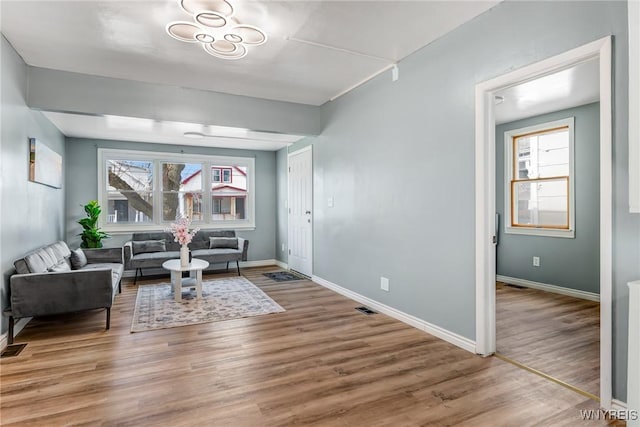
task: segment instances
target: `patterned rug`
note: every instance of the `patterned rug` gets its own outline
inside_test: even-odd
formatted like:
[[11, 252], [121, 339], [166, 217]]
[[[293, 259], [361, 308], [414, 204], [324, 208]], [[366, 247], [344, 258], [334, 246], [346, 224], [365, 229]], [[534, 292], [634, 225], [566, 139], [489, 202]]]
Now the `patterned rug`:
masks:
[[244, 277], [231, 277], [203, 282], [203, 299], [197, 300], [195, 291], [185, 287], [182, 294], [182, 302], [175, 301], [170, 282], [151, 285], [139, 285], [133, 318], [131, 332], [139, 332], [248, 317], [286, 311], [256, 286]]
[[275, 281], [280, 282], [299, 280], [305, 280], [305, 277], [299, 276], [291, 272], [285, 271], [275, 271], [277, 272], [263, 273], [263, 275]]

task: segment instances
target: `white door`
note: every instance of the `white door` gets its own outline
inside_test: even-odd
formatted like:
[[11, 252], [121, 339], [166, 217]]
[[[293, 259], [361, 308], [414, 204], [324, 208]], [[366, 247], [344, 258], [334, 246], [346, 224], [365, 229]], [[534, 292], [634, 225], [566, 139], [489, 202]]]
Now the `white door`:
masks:
[[288, 237], [289, 249], [288, 264], [289, 268], [308, 276], [312, 276], [312, 252], [313, 248], [312, 227], [312, 193], [313, 189], [312, 160], [312, 147], [310, 146], [297, 152], [289, 154], [288, 160], [289, 166], [289, 175], [288, 184], [289, 188], [288, 209]]

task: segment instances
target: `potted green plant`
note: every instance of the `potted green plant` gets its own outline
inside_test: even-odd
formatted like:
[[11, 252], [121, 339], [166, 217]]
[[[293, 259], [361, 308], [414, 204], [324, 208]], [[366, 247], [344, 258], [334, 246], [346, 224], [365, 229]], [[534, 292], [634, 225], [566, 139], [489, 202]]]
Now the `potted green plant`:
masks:
[[110, 237], [108, 234], [100, 230], [97, 225], [101, 213], [101, 209], [97, 200], [90, 200], [84, 207], [87, 217], [76, 221], [83, 227], [83, 231], [80, 235], [82, 240], [81, 247], [84, 248], [102, 248], [102, 239]]

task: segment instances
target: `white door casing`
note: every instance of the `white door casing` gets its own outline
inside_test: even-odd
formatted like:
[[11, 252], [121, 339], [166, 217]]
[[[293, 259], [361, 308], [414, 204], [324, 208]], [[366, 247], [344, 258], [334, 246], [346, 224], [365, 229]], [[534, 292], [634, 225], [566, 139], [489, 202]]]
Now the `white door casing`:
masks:
[[612, 69], [611, 55], [612, 44], [611, 37], [605, 37], [561, 54], [521, 68], [476, 85], [476, 119], [475, 124], [476, 146], [475, 156], [476, 176], [476, 327], [476, 353], [483, 355], [494, 354], [496, 346], [495, 327], [495, 268], [496, 256], [493, 241], [495, 230], [495, 137], [494, 93], [499, 90], [558, 70], [565, 69], [582, 61], [599, 58], [600, 68], [600, 397], [600, 406], [611, 410], [612, 392], [612, 231], [613, 226], [612, 199]]
[[289, 190], [288, 203], [288, 264], [289, 268], [308, 276], [312, 276], [313, 272], [313, 205], [313, 188], [312, 145], [288, 155], [288, 186]]

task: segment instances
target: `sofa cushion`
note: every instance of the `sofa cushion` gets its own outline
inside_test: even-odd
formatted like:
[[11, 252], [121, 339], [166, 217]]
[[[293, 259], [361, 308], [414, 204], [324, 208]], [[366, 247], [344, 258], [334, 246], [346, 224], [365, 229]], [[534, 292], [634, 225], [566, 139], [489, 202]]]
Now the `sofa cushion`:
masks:
[[36, 273], [43, 273], [48, 271], [52, 267], [63, 261], [67, 262], [69, 254], [69, 249], [65, 242], [60, 241], [53, 244], [42, 247], [31, 252], [14, 262], [17, 273], [21, 274]]
[[58, 261], [60, 261], [64, 259], [68, 259], [70, 257], [71, 253], [70, 249], [64, 241], [60, 241], [50, 245], [50, 246], [55, 254], [56, 257]]
[[24, 258], [20, 258], [22, 259], [19, 259], [14, 262], [14, 266], [18, 274], [27, 274], [30, 272], [28, 267]]
[[154, 240], [132, 241], [132, 251], [134, 255], [146, 253], [165, 252], [166, 250], [166, 242], [163, 238], [162, 240]]
[[219, 263], [234, 261], [238, 261], [242, 260], [242, 250], [238, 249], [232, 249], [219, 248], [215, 249], [206, 249], [191, 251], [194, 258], [202, 259], [212, 264]]
[[48, 256], [44, 250], [38, 250], [29, 254], [24, 257], [25, 262], [30, 273], [42, 273], [46, 272], [48, 268], [56, 263], [49, 262], [44, 258]]
[[225, 248], [226, 249], [238, 249], [238, 239], [235, 237], [210, 237], [209, 240], [210, 241], [209, 245], [209, 249]]
[[88, 261], [84, 252], [81, 248], [79, 248], [71, 252], [70, 257], [71, 264], [73, 269], [76, 270], [80, 269], [86, 265]]
[[57, 264], [48, 268], [49, 273], [50, 272], [64, 272], [71, 271], [71, 268], [68, 263], [64, 260], [62, 260]]

